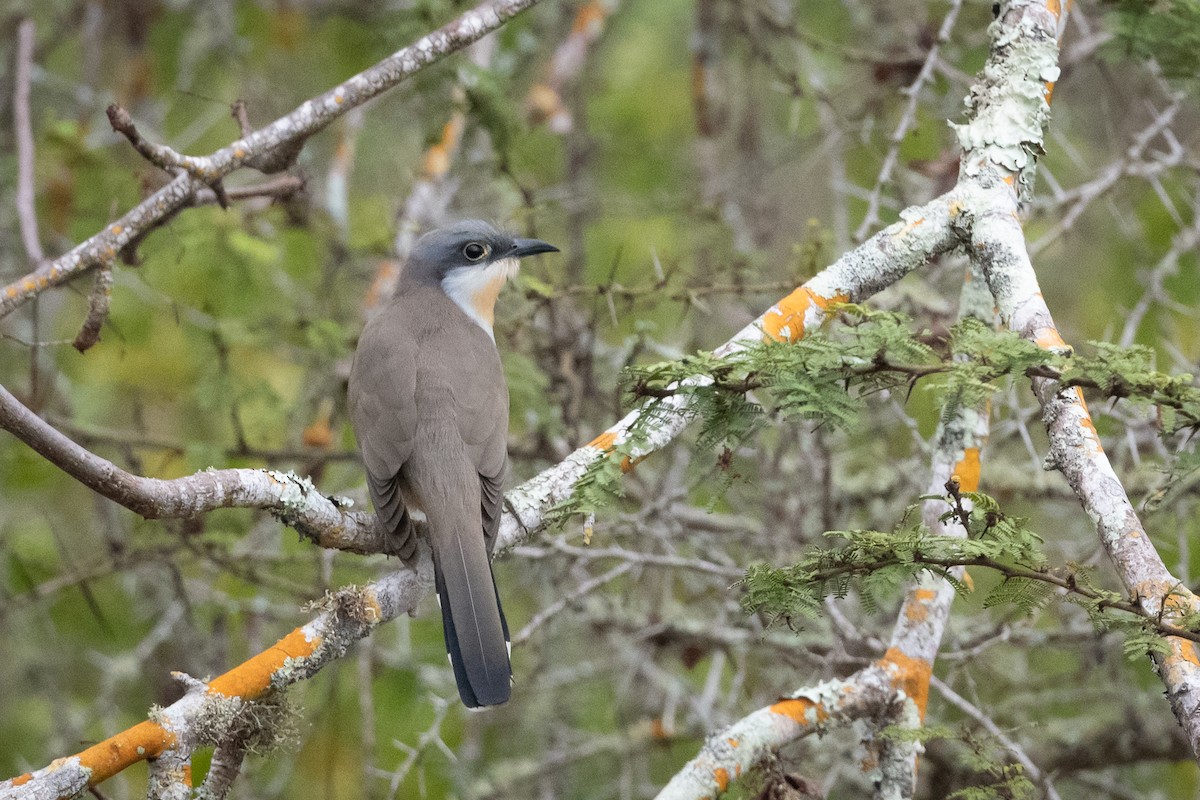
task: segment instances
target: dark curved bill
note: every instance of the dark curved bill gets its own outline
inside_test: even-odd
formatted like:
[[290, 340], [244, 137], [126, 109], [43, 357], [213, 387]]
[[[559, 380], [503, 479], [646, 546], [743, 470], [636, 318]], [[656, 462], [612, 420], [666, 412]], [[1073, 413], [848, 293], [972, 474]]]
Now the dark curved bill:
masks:
[[517, 238], [513, 240], [513, 247], [508, 256], [517, 258], [551, 252], [559, 252], [559, 248], [541, 240]]

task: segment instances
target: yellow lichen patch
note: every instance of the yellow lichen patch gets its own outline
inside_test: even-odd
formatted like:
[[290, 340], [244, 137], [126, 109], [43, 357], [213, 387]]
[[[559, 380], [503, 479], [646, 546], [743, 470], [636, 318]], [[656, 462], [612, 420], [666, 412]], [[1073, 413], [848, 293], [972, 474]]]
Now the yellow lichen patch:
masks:
[[727, 738], [726, 741], [730, 746], [730, 747], [735, 749], [740, 746], [740, 741], [735, 738]]
[[34, 280], [30, 278], [25, 278], [21, 284], [21, 288], [25, 291], [32, 291], [36, 289], [36, 284]]
[[848, 301], [848, 295], [838, 293], [828, 299], [806, 287], [802, 286], [781, 300], [763, 315], [762, 326], [765, 334], [768, 338], [778, 341], [797, 341], [805, 335], [805, 318], [810, 308], [815, 306], [824, 312], [831, 304]]
[[335, 104], [341, 105], [344, 101], [344, 97], [340, 94], [336, 94], [333, 99], [334, 99]]
[[234, 154], [235, 158], [240, 159], [246, 156], [246, 152], [244, 149], [239, 147], [234, 150]]
[[1056, 18], [1061, 18], [1062, 6], [1060, 0], [1047, 0], [1046, 7]]
[[1004, 183], [1008, 184], [1010, 186], [1014, 185], [1016, 178], [1016, 174], [1010, 173], [1003, 178]]
[[1052, 101], [1055, 84], [1055, 81], [1047, 81], [1045, 84], [1045, 89], [1044, 96], [1045, 100], [1049, 105]]
[[383, 611], [375, 592], [369, 589], [362, 593], [364, 617], [370, 624], [378, 624], [383, 618]]
[[724, 792], [727, 788], [729, 784], [729, 772], [725, 769], [719, 767], [713, 770], [713, 776], [717, 784], [719, 791]]
[[962, 583], [965, 585], [969, 592], [973, 592], [975, 587], [973, 580], [968, 570], [964, 568], [962, 575]]
[[898, 669], [893, 673], [893, 684], [904, 691], [916, 703], [920, 717], [923, 721], [928, 701], [932, 665], [928, 660], [909, 656], [897, 648], [891, 647], [886, 652], [880, 663], [886, 668], [890, 665]]
[[81, 768], [90, 770], [89, 785], [95, 785], [115, 775], [138, 761], [159, 756], [176, 741], [175, 736], [156, 723], [149, 721], [144, 721], [77, 754]]
[[953, 469], [954, 476], [957, 480], [961, 491], [972, 492], [978, 491], [981, 473], [980, 452], [978, 447], [965, 448], [962, 459], [956, 463]]
[[14, 787], [23, 785], [33, 778], [33, 774], [28, 772], [21, 775], [11, 780]]
[[18, 294], [18, 290], [14, 286], [9, 286], [6, 290], [5, 294], [9, 298], [15, 298]]
[[120, 235], [124, 230], [121, 225], [114, 225], [109, 229], [113, 235]]
[[816, 723], [820, 723], [828, 719], [829, 715], [823, 705], [814, 702], [806, 698], [788, 698], [771, 705], [769, 709], [772, 713], [788, 717], [802, 726], [806, 727]]
[[936, 590], [926, 588], [917, 588], [911, 592], [905, 605], [904, 612], [907, 619], [913, 622], [922, 622], [928, 617], [929, 609], [926, 603], [937, 596]]
[[190, 762], [186, 762], [182, 768], [182, 783], [186, 786], [190, 787], [193, 786], [192, 769]]
[[[964, 209], [964, 206], [962, 202], [958, 200], [953, 200], [949, 206], [949, 214], [951, 218], [955, 218], [961, 214]], [[970, 273], [969, 270], [966, 274], [966, 280], [970, 281]]]
[[210, 682], [209, 693], [253, 699], [260, 696], [270, 688], [273, 677], [289, 658], [299, 658], [311, 655], [320, 643], [320, 637], [315, 637], [310, 640], [302, 628], [297, 628], [270, 648], [246, 661]]
[[616, 432], [606, 431], [589, 442], [587, 446], [606, 452], [614, 447], [617, 436]]

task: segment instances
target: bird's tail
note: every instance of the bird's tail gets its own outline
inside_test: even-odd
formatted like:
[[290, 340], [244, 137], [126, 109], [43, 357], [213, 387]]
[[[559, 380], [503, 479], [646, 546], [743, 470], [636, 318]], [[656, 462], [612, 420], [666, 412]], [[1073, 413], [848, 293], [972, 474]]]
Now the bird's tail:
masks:
[[467, 459], [457, 432], [432, 428], [421, 431], [423, 437], [406, 467], [407, 482], [426, 514], [435, 563], [435, 582], [442, 613], [446, 645], [463, 703], [470, 708], [501, 704], [510, 699], [511, 673], [507, 625], [501, 612], [483, 529], [480, 476]]
[[[501, 704], [509, 700], [511, 685], [511, 667], [509, 658], [510, 636], [489, 563], [484, 574], [466, 574], [453, 558], [435, 557], [435, 581], [443, 622], [444, 639], [462, 702], [469, 708]], [[481, 538], [478, 546], [483, 550]]]

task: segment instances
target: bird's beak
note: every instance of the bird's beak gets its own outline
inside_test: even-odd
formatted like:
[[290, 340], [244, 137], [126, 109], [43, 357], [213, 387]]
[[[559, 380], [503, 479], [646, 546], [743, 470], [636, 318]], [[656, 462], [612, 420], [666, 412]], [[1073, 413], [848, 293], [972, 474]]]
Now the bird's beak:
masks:
[[517, 238], [513, 240], [513, 246], [508, 255], [510, 257], [520, 258], [543, 253], [554, 252], [559, 252], [560, 249], [542, 240]]

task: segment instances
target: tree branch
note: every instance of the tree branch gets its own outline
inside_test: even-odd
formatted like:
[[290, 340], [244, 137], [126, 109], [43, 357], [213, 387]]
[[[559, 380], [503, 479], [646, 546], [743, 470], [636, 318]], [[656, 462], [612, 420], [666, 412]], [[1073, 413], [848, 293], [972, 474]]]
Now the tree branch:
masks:
[[24, 249], [32, 265], [39, 265], [45, 258], [38, 231], [35, 190], [35, 154], [30, 107], [30, 88], [33, 54], [36, 41], [36, 25], [31, 19], [25, 19], [17, 26], [17, 48], [14, 75], [13, 110], [17, 157], [16, 207]]
[[245, 165], [273, 172], [283, 162], [293, 159], [305, 141], [351, 109], [384, 92], [420, 70], [486, 35], [520, 12], [536, 4], [539, 0], [489, 0], [321, 95], [307, 101], [290, 113], [209, 155], [197, 157], [180, 155], [169, 149], [144, 143], [154, 157], [182, 170], [171, 182], [106, 228], [58, 258], [45, 263], [22, 278], [0, 289], [0, 316], [8, 314], [50, 287], [58, 286], [84, 272], [113, 262], [120, 252], [154, 226], [188, 204], [204, 188], [216, 186], [226, 176]]

